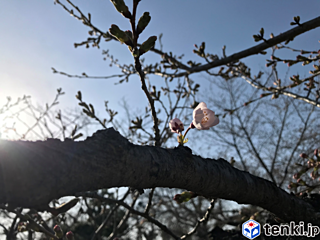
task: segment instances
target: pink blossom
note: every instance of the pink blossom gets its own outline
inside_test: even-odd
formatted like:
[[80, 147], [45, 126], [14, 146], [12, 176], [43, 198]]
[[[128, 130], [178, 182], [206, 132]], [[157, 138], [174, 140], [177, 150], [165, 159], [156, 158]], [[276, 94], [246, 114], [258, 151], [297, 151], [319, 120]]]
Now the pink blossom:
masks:
[[218, 124], [219, 122], [219, 118], [216, 117], [214, 112], [212, 110], [208, 109], [206, 104], [203, 102], [202, 102], [194, 109], [193, 114], [193, 121], [192, 123], [194, 127], [200, 130], [208, 130], [209, 128], [214, 126]]
[[66, 233], [66, 236], [68, 240], [71, 239], [69, 240], [74, 240], [74, 236], [73, 232], [70, 231]]
[[184, 130], [184, 126], [180, 119], [176, 118], [175, 118], [171, 120], [170, 119], [169, 126], [171, 130], [171, 132], [179, 133], [183, 131]]

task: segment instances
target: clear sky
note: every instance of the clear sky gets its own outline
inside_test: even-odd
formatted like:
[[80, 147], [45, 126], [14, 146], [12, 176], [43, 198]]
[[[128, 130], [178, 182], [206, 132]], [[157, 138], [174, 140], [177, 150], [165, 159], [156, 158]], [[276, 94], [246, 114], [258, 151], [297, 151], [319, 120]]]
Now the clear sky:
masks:
[[[132, 63], [132, 57], [125, 45], [114, 42], [101, 43], [101, 49], [80, 47], [74, 48], [73, 43], [85, 41], [88, 36], [88, 28], [79, 21], [72, 17], [59, 5], [54, 5], [54, 0], [2, 0], [0, 4], [0, 30], [1, 34], [0, 47], [0, 106], [6, 101], [6, 97], [10, 96], [14, 99], [25, 94], [32, 96], [34, 103], [44, 104], [53, 100], [57, 88], [61, 88], [67, 93], [61, 99], [59, 108], [73, 107], [77, 106], [77, 101], [74, 97], [78, 90], [82, 91], [84, 100], [92, 103], [102, 114], [104, 110], [104, 100], [108, 100], [111, 108], [118, 110], [123, 95], [133, 108], [146, 105], [146, 98], [142, 92], [137, 77], [126, 84], [114, 85], [119, 79], [98, 80], [92, 79], [73, 79], [52, 73], [51, 67], [72, 74], [80, 74], [85, 71], [88, 75], [105, 76], [121, 72], [115, 67], [109, 68], [109, 62], [102, 60], [102, 49], [110, 49], [110, 53], [116, 56], [120, 62]], [[189, 0], [142, 0], [139, 5], [138, 18], [145, 11], [149, 11], [152, 18], [150, 24], [142, 35], [140, 41], [152, 35], [163, 33], [163, 39], [164, 51], [171, 51], [178, 55], [185, 53], [185, 60], [194, 59], [200, 60], [192, 52], [194, 43], [199, 45], [202, 41], [206, 42], [207, 50], [221, 56], [221, 47], [226, 44], [228, 55], [245, 49], [256, 44], [251, 36], [258, 33], [263, 26], [267, 37], [271, 32], [276, 35], [291, 28], [290, 23], [293, 17], [299, 15], [302, 23], [320, 15], [320, 1], [313, 0], [305, 1], [292, 0], [288, 1], [236, 0], [221, 1]], [[78, 0], [74, 3], [86, 13], [91, 12], [92, 22], [105, 31], [109, 30], [111, 24], [116, 24], [124, 30], [130, 28], [129, 22], [116, 11], [109, 0]], [[311, 50], [319, 49], [320, 29], [316, 29], [303, 36], [297, 37], [292, 47], [304, 47]], [[249, 57], [245, 61], [258, 71], [265, 65], [265, 56]], [[160, 59], [152, 53], [147, 53], [146, 58], [152, 60]], [[202, 74], [192, 77], [198, 81], [204, 81]], [[126, 0], [127, 5], [131, 8], [132, 1]]]

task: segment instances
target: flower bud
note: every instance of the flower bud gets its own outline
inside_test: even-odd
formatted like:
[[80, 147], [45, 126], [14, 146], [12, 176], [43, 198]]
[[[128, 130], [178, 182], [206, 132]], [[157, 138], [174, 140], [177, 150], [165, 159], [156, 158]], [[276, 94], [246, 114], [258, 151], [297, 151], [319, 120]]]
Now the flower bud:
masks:
[[74, 236], [73, 232], [70, 231], [66, 233], [66, 238], [69, 240], [74, 240]]
[[55, 225], [53, 229], [55, 233], [55, 236], [59, 237], [57, 238], [62, 238], [63, 236], [63, 232], [59, 225]]
[[174, 200], [178, 203], [180, 203], [178, 204], [182, 203], [181, 198], [181, 194], [176, 194], [173, 199]]
[[314, 181], [315, 177], [315, 173], [313, 171], [310, 173], [310, 176]]
[[18, 232], [23, 232], [28, 230], [28, 222], [21, 222], [19, 223], [17, 228]]
[[171, 120], [170, 119], [169, 126], [171, 130], [171, 132], [179, 133], [183, 131], [184, 131], [184, 126], [181, 120], [177, 118], [175, 118]]
[[288, 188], [293, 190], [297, 188], [297, 184], [292, 182], [288, 185]]
[[305, 153], [301, 153], [300, 156], [302, 158], [308, 158], [308, 155]]
[[317, 158], [319, 155], [319, 150], [317, 149], [314, 150], [314, 154]]
[[312, 168], [314, 165], [315, 164], [311, 161], [308, 161], [307, 164], [308, 168]]
[[298, 179], [299, 178], [299, 174], [297, 173], [296, 172], [293, 176], [293, 179]]

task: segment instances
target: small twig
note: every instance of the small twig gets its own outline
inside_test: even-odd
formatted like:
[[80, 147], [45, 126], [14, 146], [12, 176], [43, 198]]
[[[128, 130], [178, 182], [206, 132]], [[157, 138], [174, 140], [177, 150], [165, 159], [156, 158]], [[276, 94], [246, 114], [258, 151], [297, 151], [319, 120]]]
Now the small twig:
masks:
[[83, 196], [92, 198], [96, 198], [103, 202], [109, 202], [116, 203], [124, 207], [129, 210], [130, 210], [131, 213], [134, 214], [141, 216], [145, 218], [150, 222], [154, 224], [159, 227], [162, 231], [168, 234], [174, 238], [175, 239], [181, 239], [177, 236], [164, 225], [155, 219], [151, 217], [147, 214], [136, 210], [124, 202], [119, 200], [110, 199], [97, 195], [99, 194], [93, 193], [80, 193], [82, 194], [78, 194], [78, 196]]
[[[126, 213], [125, 214], [119, 223], [116, 227], [114, 231], [109, 235], [108, 240], [114, 239], [112, 238], [115, 236], [116, 236], [119, 230], [120, 229], [121, 229], [124, 224], [125, 224], [129, 217], [131, 212], [127, 209]], [[137, 193], [134, 197], [132, 202], [130, 206], [133, 208], [140, 195]]]
[[17, 211], [13, 211], [13, 213], [15, 213], [20, 219], [24, 221], [28, 221], [29, 223], [30, 224], [38, 228], [40, 232], [41, 232], [47, 235], [56, 240], [59, 240], [59, 238], [54, 235], [54, 234], [43, 227], [37, 223], [31, 218], [30, 217], [26, 217], [26, 216]]
[[[282, 90], [275, 88], [271, 88], [271, 89], [257, 84], [250, 80], [244, 76], [242, 76], [250, 85], [258, 89], [275, 93], [279, 93], [284, 95], [287, 96], [292, 97], [292, 98], [304, 101], [317, 107], [320, 107], [320, 103], [317, 101], [313, 100], [309, 98], [304, 97], [300, 95], [287, 91], [280, 89]], [[311, 76], [313, 77], [319, 75], [320, 75], [320, 73], [316, 75]]]
[[126, 74], [118, 74], [107, 76], [90, 76], [85, 74], [79, 75], [75, 75], [69, 74], [61, 71], [57, 71], [54, 67], [53, 69], [52, 67], [53, 73], [57, 73], [68, 77], [71, 78], [75, 78], [84, 79], [82, 78], [89, 79], [103, 79], [116, 78], [120, 78], [126, 76]]
[[152, 188], [149, 194], [149, 198], [148, 203], [146, 206], [144, 213], [148, 214], [149, 211], [152, 205], [152, 200], [155, 189], [156, 188]]
[[202, 219], [198, 220], [194, 228], [189, 232], [181, 237], [180, 239], [185, 239], [195, 233], [198, 228], [200, 225], [200, 224], [205, 222], [209, 220], [210, 214], [214, 207], [216, 200], [217, 199], [212, 199], [210, 203], [210, 205]]
[[[95, 232], [92, 237], [91, 240], [94, 240], [95, 238], [99, 233], [106, 225], [115, 211], [119, 208], [120, 205], [118, 204], [116, 204], [109, 212], [106, 218], [105, 219]], [[118, 201], [122, 201], [129, 195], [130, 191], [128, 190], [124, 195], [121, 200]]]
[[[145, 80], [145, 74], [142, 70], [141, 64], [140, 61], [140, 57], [139, 55], [135, 57], [134, 58], [135, 64], [135, 68], [139, 75], [141, 82], [141, 87], [144, 92], [146, 95], [151, 108], [152, 117], [153, 117], [154, 126], [153, 126], [155, 137], [155, 146], [159, 146], [161, 145], [161, 141], [158, 120], [156, 111], [154, 101], [149, 92], [146, 85]], [[133, 47], [136, 48], [137, 46], [137, 42], [138, 36], [135, 25], [136, 9], [139, 1], [133, 1], [133, 10], [132, 17], [130, 21], [132, 28], [133, 38]]]

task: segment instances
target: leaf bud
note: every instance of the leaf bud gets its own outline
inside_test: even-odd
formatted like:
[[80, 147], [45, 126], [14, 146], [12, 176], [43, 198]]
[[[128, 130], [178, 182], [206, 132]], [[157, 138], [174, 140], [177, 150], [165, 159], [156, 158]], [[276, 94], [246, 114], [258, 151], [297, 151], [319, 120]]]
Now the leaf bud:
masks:
[[125, 0], [111, 0], [111, 1], [115, 7], [118, 12], [119, 12], [125, 17], [130, 19], [131, 18], [131, 14], [129, 10], [124, 1]]
[[142, 16], [140, 18], [138, 22], [137, 29], [137, 33], [140, 34], [146, 27], [149, 23], [151, 19], [149, 12], [144, 12]]
[[112, 24], [110, 29], [109, 30], [110, 34], [117, 38], [121, 43], [125, 43], [126, 45], [133, 46], [133, 44], [131, 40], [128, 35], [129, 35], [129, 32], [127, 32], [127, 33], [121, 30], [120, 30], [118, 26], [114, 24]]
[[139, 50], [140, 50], [140, 55], [142, 55], [147, 52], [152, 48], [153, 48], [157, 39], [157, 37], [156, 36], [152, 36], [150, 37], [144, 42], [142, 44]]
[[261, 36], [257, 35], [253, 35], [254, 41], [257, 42], [261, 40]]

